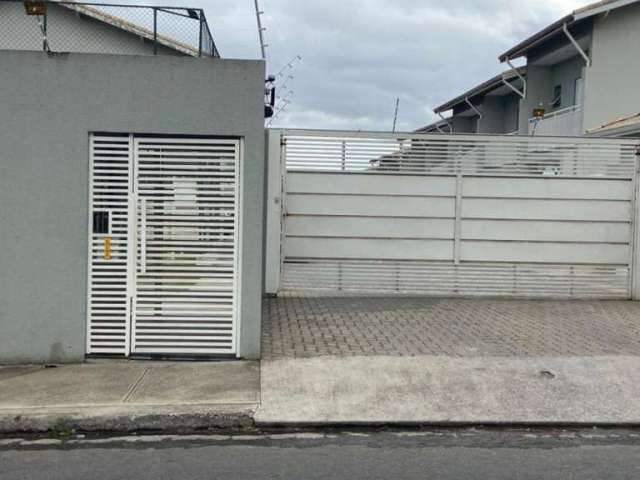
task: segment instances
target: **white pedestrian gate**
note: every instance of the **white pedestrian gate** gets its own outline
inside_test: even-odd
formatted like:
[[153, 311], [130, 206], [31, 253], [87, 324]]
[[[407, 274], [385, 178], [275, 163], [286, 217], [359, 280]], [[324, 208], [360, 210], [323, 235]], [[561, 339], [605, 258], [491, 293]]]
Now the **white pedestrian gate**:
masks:
[[238, 180], [240, 147], [239, 140], [207, 137], [169, 137], [108, 134], [93, 134], [90, 143], [90, 163], [91, 167], [88, 318], [87, 352], [93, 354], [236, 354], [237, 313], [236, 296], [238, 240]]
[[271, 130], [269, 144], [269, 183], [267, 292], [288, 295], [349, 294], [417, 294], [447, 296], [490, 296], [584, 298], [631, 298], [639, 283], [634, 277], [638, 140], [614, 139], [381, 133]]

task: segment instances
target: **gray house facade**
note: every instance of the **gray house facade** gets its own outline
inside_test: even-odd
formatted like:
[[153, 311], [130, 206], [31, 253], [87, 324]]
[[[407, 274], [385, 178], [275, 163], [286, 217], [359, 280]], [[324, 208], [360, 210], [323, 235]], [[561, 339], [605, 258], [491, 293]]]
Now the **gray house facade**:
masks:
[[496, 134], [510, 134], [517, 133], [519, 128], [519, 111], [520, 97], [517, 92], [522, 91], [522, 86], [526, 78], [526, 68], [519, 68], [514, 70], [506, 71], [471, 89], [434, 109], [435, 113], [441, 116], [441, 120], [421, 128], [416, 132], [425, 133], [473, 133]]
[[[73, 50], [56, 50], [53, 38], [43, 50], [41, 34], [31, 48], [3, 47], [0, 51], [0, 205], [0, 272], [0, 363], [80, 362], [88, 355], [193, 355], [259, 358], [262, 282], [264, 155], [264, 61], [219, 59], [217, 50], [185, 45], [167, 37], [155, 46], [146, 29], [135, 31], [79, 13], [62, 6], [48, 4], [48, 32], [52, 31], [56, 14], [78, 23], [68, 28], [74, 32], [96, 24], [110, 36], [96, 35], [93, 44], [110, 52], [91, 52]], [[16, 27], [18, 17], [27, 29], [43, 19], [25, 14], [22, 2], [8, 6], [3, 3], [0, 7], [0, 25]], [[131, 53], [133, 43], [142, 50]]]
[[[517, 91], [511, 92], [510, 102], [517, 103], [517, 128], [512, 132], [498, 129], [497, 125], [512, 124], [513, 109], [505, 109], [502, 120], [495, 120], [497, 109], [484, 106], [483, 97], [474, 99], [477, 111], [466, 102], [482, 87], [502, 80], [499, 76], [436, 108], [435, 112], [441, 115], [447, 111], [452, 112], [450, 122], [454, 131], [469, 133], [498, 133], [528, 135], [572, 136], [595, 135], [612, 135], [613, 129], [604, 127], [620, 121], [625, 123], [624, 136], [640, 136], [640, 125], [626, 120], [634, 118], [640, 111], [640, 93], [637, 88], [639, 57], [635, 46], [640, 44], [640, 2], [636, 0], [604, 0], [583, 7], [549, 25], [499, 56], [499, 60], [513, 69], [517, 60], [526, 64], [519, 69], [526, 71]], [[428, 126], [433, 131], [435, 126], [441, 127], [441, 122]]]

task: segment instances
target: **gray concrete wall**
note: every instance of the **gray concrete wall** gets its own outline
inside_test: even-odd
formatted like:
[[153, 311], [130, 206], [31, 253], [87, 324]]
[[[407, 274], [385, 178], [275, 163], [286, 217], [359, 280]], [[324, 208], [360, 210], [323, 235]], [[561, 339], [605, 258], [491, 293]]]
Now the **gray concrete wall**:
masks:
[[590, 129], [619, 118], [640, 112], [640, 91], [638, 87], [640, 76], [640, 64], [638, 50], [640, 43], [640, 5], [636, 4], [613, 11], [607, 16], [599, 16], [594, 24], [592, 51], [592, 66], [586, 69], [585, 84], [584, 127]]
[[585, 61], [581, 56], [577, 55], [565, 61], [551, 67], [551, 83], [549, 95], [551, 102], [553, 99], [553, 90], [556, 85], [560, 85], [562, 89], [561, 104], [558, 108], [554, 109], [549, 105], [547, 111], [551, 111], [566, 108], [575, 105], [575, 87], [576, 79], [583, 78], [583, 68], [585, 65]]
[[503, 133], [507, 134], [518, 130], [519, 126], [519, 119], [518, 117], [521, 97], [515, 93], [504, 97], [503, 110]]
[[475, 133], [475, 129], [477, 124], [477, 117], [463, 117], [454, 115], [451, 120], [452, 125], [454, 133]]
[[521, 100], [520, 104], [519, 121], [519, 130], [521, 135], [528, 135], [529, 120], [532, 116], [534, 109], [540, 107], [545, 108], [548, 112], [549, 108], [548, 104], [552, 93], [551, 88], [552, 81], [551, 70], [549, 67], [527, 66], [527, 93], [526, 98]]
[[242, 233], [241, 328], [240, 354], [247, 359], [259, 356], [261, 315], [264, 181], [263, 62], [157, 56], [137, 56], [71, 54], [50, 56], [40, 52], [0, 51], [0, 273], [0, 362], [69, 362], [82, 360], [85, 353], [87, 277], [89, 132], [95, 131], [172, 134], [209, 134], [244, 137], [245, 152], [241, 168]]
[[490, 96], [484, 96], [480, 109], [482, 113], [482, 117], [478, 125], [478, 133], [495, 134], [499, 134], [503, 133], [504, 123], [503, 115], [504, 113], [504, 106], [502, 97]]

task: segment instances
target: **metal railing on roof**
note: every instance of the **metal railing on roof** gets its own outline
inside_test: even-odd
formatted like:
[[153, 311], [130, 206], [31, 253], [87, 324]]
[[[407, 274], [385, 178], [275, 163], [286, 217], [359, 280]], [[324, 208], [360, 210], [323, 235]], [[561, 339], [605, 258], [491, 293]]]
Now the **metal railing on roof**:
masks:
[[0, 50], [43, 50], [49, 52], [65, 52], [146, 55], [180, 55], [198, 57], [220, 57], [214, 41], [203, 10], [198, 8], [171, 7], [142, 5], [88, 3], [64, 0], [29, 1], [1, 0], [0, 5]]

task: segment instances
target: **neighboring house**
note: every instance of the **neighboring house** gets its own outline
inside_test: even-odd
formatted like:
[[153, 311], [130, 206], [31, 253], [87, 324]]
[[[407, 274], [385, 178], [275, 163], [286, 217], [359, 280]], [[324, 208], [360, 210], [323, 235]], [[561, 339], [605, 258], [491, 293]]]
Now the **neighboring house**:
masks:
[[592, 136], [609, 137], [640, 137], [640, 113], [618, 119], [593, 129], [588, 130], [587, 134]]
[[[452, 133], [475, 133], [498, 134], [510, 134], [518, 132], [519, 105], [520, 97], [517, 92], [521, 91], [526, 77], [526, 68], [520, 68], [504, 72], [477, 86], [436, 108], [434, 112], [442, 116], [441, 120], [421, 128], [416, 132], [425, 133], [431, 132]], [[443, 116], [444, 112], [451, 112], [449, 118]]]
[[[499, 59], [514, 69], [512, 61], [525, 59], [526, 65], [517, 70], [523, 75], [511, 83], [517, 90], [510, 90], [505, 87], [502, 74], [435, 109], [439, 116], [450, 110], [451, 117], [417, 130], [421, 132], [496, 133], [530, 135], [572, 136], [611, 134], [615, 130], [599, 127], [636, 115], [640, 110], [640, 91], [637, 87], [640, 70], [640, 58], [636, 46], [640, 44], [640, 0], [604, 0], [579, 9], [546, 27], [501, 55]], [[640, 134], [625, 122], [627, 136]], [[514, 132], [509, 129], [514, 126], [513, 116], [516, 109], [518, 118]]]
[[[1, 1], [0, 6], [0, 19], [3, 29], [0, 35], [0, 50], [49, 50], [55, 52], [98, 53], [106, 54], [199, 56], [204, 55], [220, 57], [205, 19], [200, 10], [194, 9], [175, 10], [162, 8], [155, 9], [138, 7], [101, 7], [73, 2], [58, 2], [44, 3], [47, 15], [26, 15], [25, 3], [38, 4], [33, 2]], [[182, 16], [191, 15], [191, 22]], [[165, 32], [171, 32], [175, 37], [167, 36]], [[177, 33], [185, 38], [175, 38]]]
[[[264, 183], [264, 61], [220, 59], [201, 9], [136, 7], [1, 1], [0, 10], [0, 224], [0, 363], [53, 363], [82, 361], [86, 355], [144, 356], [193, 355], [260, 358]], [[147, 21], [158, 15], [157, 30]]]
[[[640, 109], [640, 92], [637, 87], [640, 70], [640, 58], [636, 46], [640, 44], [640, 2], [636, 0], [604, 0], [579, 9], [546, 27], [498, 57], [502, 63], [522, 58], [526, 59], [527, 75], [525, 94], [520, 104], [520, 134], [553, 135], [583, 135], [590, 130], [619, 118], [637, 113]], [[544, 109], [544, 117], [534, 118], [535, 109]]]

